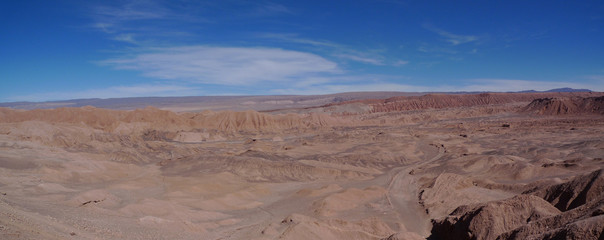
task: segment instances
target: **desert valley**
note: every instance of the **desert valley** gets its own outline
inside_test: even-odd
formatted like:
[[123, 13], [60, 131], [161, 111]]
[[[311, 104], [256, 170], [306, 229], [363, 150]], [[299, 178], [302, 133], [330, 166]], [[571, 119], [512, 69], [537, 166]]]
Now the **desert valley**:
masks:
[[540, 92], [532, 93], [421, 94], [345, 94], [312, 98], [290, 96], [278, 98], [230, 99], [226, 102], [216, 102], [179, 104], [178, 100], [148, 108], [140, 104], [96, 107], [60, 105], [44, 109], [39, 106], [22, 107], [29, 109], [0, 108], [0, 239], [390, 239], [604, 239], [604, 92]]

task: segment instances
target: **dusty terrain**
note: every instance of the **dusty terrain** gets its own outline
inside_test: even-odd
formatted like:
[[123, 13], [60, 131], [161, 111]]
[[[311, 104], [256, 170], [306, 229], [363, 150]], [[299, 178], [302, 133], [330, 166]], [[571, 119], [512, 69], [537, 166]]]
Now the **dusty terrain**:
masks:
[[111, 110], [91, 107], [26, 110], [0, 108], [0, 239], [604, 239], [604, 93], [504, 93], [498, 94], [446, 95], [441, 94], [343, 102], [316, 107], [276, 109], [267, 112], [233, 111], [173, 112], [150, 107], [131, 111]]
[[36, 109], [52, 109], [62, 107], [75, 107], [92, 106], [100, 108], [119, 110], [132, 110], [152, 106], [160, 109], [181, 112], [187, 111], [191, 112], [207, 110], [227, 110], [238, 111], [253, 110], [258, 111], [291, 108], [296, 108], [313, 107], [333, 103], [355, 100], [382, 98], [401, 96], [415, 96], [424, 95], [420, 93], [393, 92], [348, 92], [322, 95], [279, 95], [233, 96], [200, 96], [178, 97], [144, 97], [122, 98], [96, 99], [80, 99], [59, 101], [37, 102], [14, 102], [0, 103], [0, 107], [6, 107], [29, 110]]

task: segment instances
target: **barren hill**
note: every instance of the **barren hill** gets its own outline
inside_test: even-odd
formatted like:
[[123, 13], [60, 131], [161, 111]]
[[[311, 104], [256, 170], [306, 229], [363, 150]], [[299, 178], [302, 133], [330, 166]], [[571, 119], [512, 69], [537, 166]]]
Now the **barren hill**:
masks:
[[338, 106], [359, 103], [368, 104], [371, 108], [370, 112], [391, 112], [428, 109], [452, 108], [491, 105], [497, 105], [515, 103], [527, 103], [540, 98], [551, 97], [582, 97], [601, 96], [603, 93], [591, 92], [546, 92], [544, 93], [491, 93], [469, 94], [430, 94], [419, 96], [404, 96], [381, 99], [370, 99], [330, 104], [325, 107]]
[[568, 97], [546, 98], [541, 98], [533, 100], [528, 106], [524, 108], [524, 112], [534, 113], [544, 115], [552, 115], [575, 114], [587, 113], [604, 114], [604, 96], [598, 97]]
[[18, 102], [0, 103], [0, 107], [6, 107], [29, 110], [34, 109], [51, 109], [63, 107], [76, 107], [93, 106], [99, 108], [122, 110], [131, 110], [143, 108], [150, 106], [166, 110], [178, 112], [198, 112], [206, 110], [218, 111], [223, 110], [241, 111], [250, 110], [261, 111], [277, 109], [310, 107], [351, 100], [381, 98], [385, 97], [422, 95], [424, 93], [384, 92], [350, 92], [346, 93], [342, 93], [322, 95], [285, 95], [263, 96], [202, 96], [180, 97], [149, 97], [127, 98], [95, 99], [82, 99], [42, 102]]
[[347, 102], [319, 107], [297, 108], [268, 112], [230, 111], [177, 112], [151, 107], [129, 110], [114, 110], [92, 107], [23, 110], [0, 108], [0, 239], [370, 239], [598, 239], [603, 237], [602, 182], [604, 163], [604, 115], [571, 110], [562, 115], [527, 114], [523, 109], [543, 108], [541, 97], [570, 98], [578, 109], [592, 109], [603, 93], [490, 93], [453, 95], [440, 94]]
[[[129, 111], [100, 109], [91, 107], [75, 108], [40, 109], [32, 110], [16, 110], [5, 108], [0, 108], [0, 122], [9, 123], [14, 123], [32, 121], [40, 121], [50, 123], [72, 124], [85, 126], [108, 131], [119, 131], [128, 130], [136, 132], [142, 130], [141, 128], [150, 129], [162, 129], [166, 131], [200, 129], [209, 129], [227, 132], [240, 131], [244, 130], [249, 131], [275, 131], [283, 129], [300, 128], [307, 128], [338, 125], [345, 125], [346, 120], [337, 119], [325, 114], [317, 114], [313, 113], [301, 115], [296, 114], [274, 115], [249, 110], [244, 112], [222, 111], [217, 112], [209, 111], [198, 113], [176, 113], [151, 107]], [[133, 127], [138, 123], [138, 127]]]
[[562, 184], [558, 184], [541, 189], [534, 193], [539, 197], [531, 195], [520, 195], [510, 199], [489, 202], [472, 206], [461, 206], [451, 213], [447, 218], [434, 221], [433, 236], [442, 239], [583, 239], [598, 239], [604, 236], [604, 176], [601, 169], [591, 173], [577, 177], [573, 180]]
[[[36, 109], [51, 109], [65, 107], [79, 107], [90, 106], [101, 108], [119, 110], [131, 110], [144, 108], [150, 106], [161, 109], [179, 112], [198, 112], [206, 110], [221, 111], [221, 110], [242, 111], [248, 110], [263, 111], [309, 108], [327, 105], [337, 104], [343, 102], [358, 101], [366, 103], [376, 103], [388, 98], [388, 102], [406, 99], [403, 97], [430, 95], [444, 95], [448, 96], [463, 95], [476, 95], [481, 93], [462, 92], [456, 93], [432, 93], [410, 92], [347, 92], [342, 93], [319, 95], [284, 95], [262, 96], [200, 96], [178, 97], [147, 97], [125, 98], [95, 99], [81, 99], [41, 102], [12, 102], [0, 103], [0, 107], [29, 110]], [[581, 96], [588, 95], [593, 91], [586, 89], [561, 88], [542, 92], [534, 91], [524, 91], [524, 92], [545, 97], [568, 96]], [[445, 106], [452, 107], [461, 106], [460, 103], [441, 103], [442, 105], [436, 104], [433, 108]], [[517, 93], [483, 93], [489, 95], [504, 95]], [[466, 101], [462, 106], [471, 106]], [[435, 104], [425, 102], [428, 106]], [[514, 101], [521, 101], [519, 98]], [[406, 109], [410, 107], [402, 107]], [[427, 107], [416, 102], [422, 106]]]

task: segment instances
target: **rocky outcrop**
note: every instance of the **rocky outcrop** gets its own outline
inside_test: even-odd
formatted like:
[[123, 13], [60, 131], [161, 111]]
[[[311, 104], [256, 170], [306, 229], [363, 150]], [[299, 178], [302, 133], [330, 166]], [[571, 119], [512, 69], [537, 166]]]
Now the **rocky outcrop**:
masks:
[[523, 112], [532, 113], [542, 115], [555, 115], [578, 114], [604, 114], [604, 95], [599, 97], [575, 97], [553, 98], [541, 98], [533, 100], [530, 104], [523, 109]]
[[530, 102], [536, 99], [548, 97], [582, 97], [601, 96], [597, 93], [583, 92], [581, 93], [492, 93], [470, 94], [429, 94], [421, 96], [401, 97], [395, 97], [382, 100], [365, 100], [364, 102], [368, 104], [373, 108], [372, 112], [383, 112], [406, 111], [412, 110], [435, 109], [465, 107], [477, 106], [496, 105], [514, 103]]
[[534, 189], [512, 198], [480, 204], [460, 206], [447, 217], [439, 220], [433, 220], [432, 239], [549, 239], [604, 239], [604, 170], [600, 169], [591, 173], [576, 177], [571, 181], [542, 188]]
[[33, 121], [41, 121], [49, 123], [77, 124], [111, 132], [128, 133], [135, 132], [146, 133], [151, 129], [160, 129], [164, 131], [185, 131], [195, 129], [211, 129], [225, 132], [248, 131], [270, 131], [298, 128], [312, 128], [348, 124], [345, 120], [334, 118], [325, 114], [312, 113], [308, 114], [287, 114], [275, 115], [250, 111], [241, 112], [225, 111], [218, 112], [206, 111], [199, 113], [184, 113], [180, 114], [151, 107], [129, 111], [110, 110], [91, 107], [75, 108], [40, 109], [25, 111], [0, 108], [0, 122], [9, 123]]
[[486, 239], [495, 239], [502, 234], [522, 226], [530, 222], [538, 220], [542, 218], [554, 216], [560, 213], [560, 211], [544, 200], [538, 197], [530, 195], [520, 195], [512, 198], [475, 205], [466, 205], [459, 207], [450, 214], [452, 215], [440, 220], [433, 220], [432, 238], [445, 240], [448, 239], [475, 239], [479, 240]]
[[498, 239], [502, 240], [523, 239], [541, 239], [545, 240], [556, 239], [604, 239], [604, 198], [598, 201], [594, 201], [552, 217], [540, 219], [522, 226], [513, 230], [500, 235]]
[[549, 202], [561, 211], [565, 211], [576, 208], [592, 200], [604, 198], [604, 170], [600, 169], [589, 174], [579, 176], [568, 182], [561, 184], [548, 187], [544, 189], [536, 190], [530, 190], [524, 193], [532, 194], [542, 198]]

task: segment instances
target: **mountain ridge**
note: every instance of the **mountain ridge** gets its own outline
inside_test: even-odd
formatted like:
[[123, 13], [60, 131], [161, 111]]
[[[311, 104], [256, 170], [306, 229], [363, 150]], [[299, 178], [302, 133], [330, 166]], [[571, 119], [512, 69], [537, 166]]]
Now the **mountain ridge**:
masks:
[[[229, 110], [240, 111], [247, 110], [264, 111], [278, 109], [313, 107], [341, 102], [370, 99], [380, 99], [396, 97], [419, 96], [430, 94], [450, 94], [454, 95], [461, 94], [496, 93], [487, 91], [465, 92], [405, 92], [383, 91], [370, 91], [366, 92], [347, 92], [331, 94], [313, 95], [253, 95], [231, 96], [196, 96], [168, 97], [138, 97], [116, 98], [98, 98], [76, 99], [36, 102], [23, 101], [15, 102], [0, 102], [0, 107], [5, 107], [28, 110], [35, 109], [51, 109], [63, 107], [77, 107], [90, 106], [118, 110], [131, 110], [151, 106], [159, 108], [172, 109], [171, 107], [178, 105], [178, 109], [174, 110], [181, 112], [193, 112], [207, 110]], [[592, 90], [586, 89], [559, 88], [545, 91], [541, 91], [529, 90], [509, 93], [536, 93], [541, 92], [545, 93], [558, 92], [593, 92]]]

